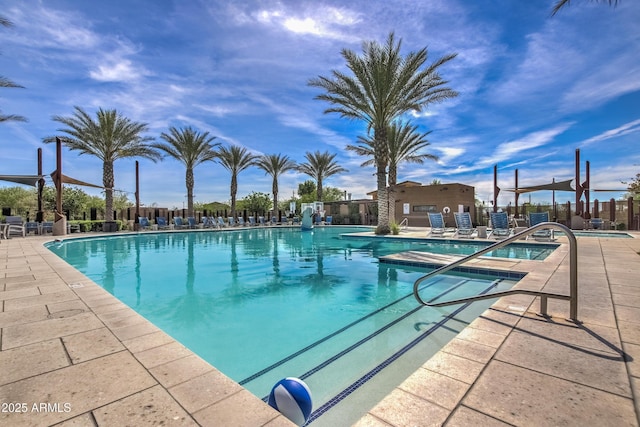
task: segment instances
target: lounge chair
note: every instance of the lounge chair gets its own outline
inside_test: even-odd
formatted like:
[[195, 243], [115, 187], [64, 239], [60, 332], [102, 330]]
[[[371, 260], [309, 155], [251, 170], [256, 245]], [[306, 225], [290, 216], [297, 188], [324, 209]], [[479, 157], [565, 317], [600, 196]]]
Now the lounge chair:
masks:
[[454, 212], [454, 217], [456, 225], [456, 231], [455, 235], [461, 238], [473, 238], [473, 233], [475, 232], [475, 228], [473, 226], [471, 216], [469, 212]]
[[247, 225], [242, 216], [241, 216], [239, 217], [238, 217], [237, 221], [238, 225], [243, 227]]
[[250, 226], [254, 226], [258, 225], [256, 223], [255, 217], [251, 216], [249, 217], [248, 218], [249, 224]]
[[228, 224], [224, 222], [224, 219], [220, 216], [218, 216], [217, 219], [217, 223], [219, 228], [223, 228], [228, 226]]
[[188, 226], [190, 229], [194, 229], [198, 228], [198, 224], [195, 218], [196, 217], [187, 217], [187, 220]]
[[266, 225], [265, 224], [265, 220], [264, 216], [259, 216], [258, 219], [258, 224], [262, 226]]
[[158, 227], [158, 229], [163, 230], [169, 229], [170, 228], [167, 222], [166, 218], [162, 217], [156, 217], [155, 220]]
[[294, 216], [292, 220], [292, 224], [294, 225], [298, 225], [299, 223], [299, 218], [296, 216]]
[[271, 225], [278, 225], [278, 221], [276, 216], [272, 216], [271, 219]]
[[228, 219], [228, 225], [232, 227], [238, 226], [237, 225], [237, 224], [234, 218], [235, 217], [229, 216]]
[[151, 227], [151, 226], [147, 217], [143, 216], [139, 216], [141, 217], [138, 217], [138, 221], [140, 229], [144, 230], [146, 229], [150, 229]]
[[8, 239], [8, 229], [10, 225], [5, 223], [0, 223], [0, 239]]
[[12, 235], [22, 235], [22, 237], [26, 237], [26, 229], [22, 220], [21, 216], [6, 216], [5, 221], [9, 225], [7, 229], [7, 237], [10, 237]]
[[330, 215], [328, 216], [326, 216], [325, 221], [325, 225], [332, 225], [332, 216]]
[[491, 236], [497, 239], [503, 239], [509, 236], [511, 231], [509, 227], [509, 220], [506, 212], [490, 212], [490, 219], [492, 227]]
[[185, 225], [183, 221], [182, 217], [174, 217], [173, 220], [174, 224], [174, 228], [178, 229], [182, 229], [184, 226]]
[[[534, 213], [529, 213], [529, 221], [530, 227], [544, 222], [549, 222], [549, 212], [538, 212]], [[551, 240], [553, 236], [552, 234], [552, 230], [548, 229], [542, 229], [536, 231], [528, 236], [527, 235], [527, 239], [532, 238], [536, 240]]]
[[439, 213], [428, 213], [431, 230], [427, 236], [443, 237], [445, 232], [445, 223], [442, 214], [438, 212]]

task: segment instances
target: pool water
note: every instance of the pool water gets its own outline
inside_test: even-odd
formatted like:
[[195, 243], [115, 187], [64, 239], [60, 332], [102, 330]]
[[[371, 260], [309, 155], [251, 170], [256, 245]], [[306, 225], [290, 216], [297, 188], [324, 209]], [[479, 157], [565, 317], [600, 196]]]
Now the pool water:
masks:
[[[226, 232], [210, 231], [170, 233], [144, 233], [136, 235], [72, 240], [48, 245], [49, 249], [217, 368], [258, 396], [264, 398], [279, 379], [289, 376], [300, 377], [310, 386], [314, 401], [313, 425], [344, 425], [352, 423], [426, 361], [491, 304], [492, 300], [436, 309], [420, 307], [412, 296], [412, 284], [428, 270], [376, 262], [379, 256], [407, 250], [467, 254], [481, 249], [476, 243], [422, 242], [341, 237], [345, 233], [364, 230], [339, 227], [317, 228], [310, 232], [287, 228], [263, 227]], [[421, 296], [426, 299], [450, 299], [511, 288], [515, 282], [496, 277], [453, 274], [439, 276], [425, 283]], [[553, 247], [530, 245], [504, 248], [503, 256], [543, 259]]]

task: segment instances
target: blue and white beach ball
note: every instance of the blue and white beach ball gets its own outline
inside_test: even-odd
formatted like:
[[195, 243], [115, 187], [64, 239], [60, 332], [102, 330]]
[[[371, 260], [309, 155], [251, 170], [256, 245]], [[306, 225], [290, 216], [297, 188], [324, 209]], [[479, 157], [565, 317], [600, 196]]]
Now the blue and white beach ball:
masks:
[[288, 377], [277, 382], [272, 389], [269, 396], [268, 404], [280, 412], [291, 421], [299, 426], [304, 425], [310, 416], [312, 409], [312, 402], [311, 393], [307, 385], [299, 378]]

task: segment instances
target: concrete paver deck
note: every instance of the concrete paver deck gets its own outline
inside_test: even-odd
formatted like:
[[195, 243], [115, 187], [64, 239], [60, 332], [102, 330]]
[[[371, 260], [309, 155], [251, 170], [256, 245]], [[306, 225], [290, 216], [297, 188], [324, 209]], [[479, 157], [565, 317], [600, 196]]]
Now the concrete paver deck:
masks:
[[[203, 425], [264, 426], [293, 425], [277, 412], [110, 295], [41, 245], [52, 238], [33, 236], [0, 241], [0, 425], [23, 426]], [[355, 424], [361, 426], [444, 425], [448, 426], [563, 425], [597, 425], [638, 426], [640, 374], [640, 238], [630, 239], [579, 237], [579, 325], [564, 320], [568, 315], [568, 302], [549, 300], [550, 320], [535, 315], [539, 304], [535, 297], [517, 296], [503, 297]], [[568, 294], [568, 245], [563, 245], [544, 262], [491, 260], [476, 260], [474, 267], [505, 268], [529, 272], [516, 286]], [[424, 229], [402, 234], [426, 236]]]

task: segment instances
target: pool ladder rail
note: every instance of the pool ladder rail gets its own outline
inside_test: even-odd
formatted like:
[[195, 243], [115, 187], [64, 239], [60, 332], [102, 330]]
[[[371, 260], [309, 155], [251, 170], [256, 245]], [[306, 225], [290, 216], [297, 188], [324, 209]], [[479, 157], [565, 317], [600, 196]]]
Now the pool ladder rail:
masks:
[[[430, 307], [440, 307], [517, 294], [526, 294], [540, 297], [540, 315], [548, 318], [547, 303], [548, 298], [566, 300], [570, 301], [570, 314], [569, 319], [575, 323], [581, 323], [578, 319], [578, 293], [577, 270], [577, 240], [571, 230], [564, 225], [552, 222], [543, 222], [528, 228], [523, 231], [491, 245], [475, 253], [432, 271], [416, 280], [413, 287], [413, 294], [417, 301], [422, 305]], [[566, 295], [526, 289], [514, 289], [435, 303], [426, 302], [419, 296], [419, 285], [426, 280], [436, 275], [444, 273], [469, 261], [529, 235], [541, 229], [555, 229], [563, 232], [568, 237], [570, 248], [570, 294]]]

